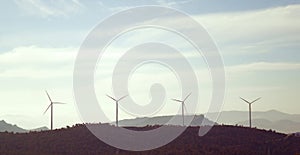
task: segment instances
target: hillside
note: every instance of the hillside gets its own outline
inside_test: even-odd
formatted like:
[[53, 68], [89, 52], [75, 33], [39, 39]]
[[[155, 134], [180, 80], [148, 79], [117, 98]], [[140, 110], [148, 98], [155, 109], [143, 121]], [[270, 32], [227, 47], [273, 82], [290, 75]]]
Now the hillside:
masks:
[[[142, 152], [132, 152], [119, 150], [119, 154], [206, 154], [210, 155], [221, 154], [231, 155], [235, 154], [252, 155], [264, 155], [268, 154], [281, 155], [286, 155], [300, 153], [300, 138], [286, 135], [272, 131], [253, 129], [237, 126], [214, 126], [208, 134], [202, 137], [198, 136], [199, 127], [188, 127], [186, 131], [172, 142], [160, 148], [154, 150]], [[34, 132], [13, 134], [14, 133], [0, 133], [0, 154], [8, 155], [13, 154], [19, 155], [26, 154], [41, 154], [46, 155], [50, 154], [65, 155], [70, 154], [74, 155], [97, 154], [115, 154], [117, 149], [114, 148], [102, 142], [92, 135], [84, 125], [78, 125], [68, 128], [51, 131]], [[147, 127], [133, 127], [127, 128], [134, 130], [149, 130], [158, 126], [149, 126]], [[167, 126], [171, 128], [176, 126]]]

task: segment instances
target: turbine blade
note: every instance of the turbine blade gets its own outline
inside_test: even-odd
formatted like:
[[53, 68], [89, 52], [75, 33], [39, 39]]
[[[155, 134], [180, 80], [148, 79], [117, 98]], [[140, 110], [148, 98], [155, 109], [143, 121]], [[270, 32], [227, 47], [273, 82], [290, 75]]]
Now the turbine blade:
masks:
[[118, 101], [112, 97], [108, 95], [105, 95], [115, 101]]
[[45, 91], [46, 93], [51, 103], [52, 103], [52, 101], [50, 97], [50, 96], [46, 90]]
[[122, 97], [117, 100], [118, 101], [119, 101], [127, 97], [129, 95], [126, 95]]
[[250, 103], [251, 104], [261, 99], [261, 97], [258, 98]]
[[250, 102], [245, 99], [241, 97], [239, 98], [241, 99], [247, 103], [250, 104]]
[[68, 103], [57, 102], [53, 102], [53, 104], [66, 104]]
[[170, 99], [177, 102], [181, 102], [182, 104], [183, 101], [176, 99]]
[[183, 101], [186, 101], [187, 99], [192, 93], [189, 93], [185, 98]]
[[47, 108], [43, 114], [45, 114], [52, 104], [52, 102]]

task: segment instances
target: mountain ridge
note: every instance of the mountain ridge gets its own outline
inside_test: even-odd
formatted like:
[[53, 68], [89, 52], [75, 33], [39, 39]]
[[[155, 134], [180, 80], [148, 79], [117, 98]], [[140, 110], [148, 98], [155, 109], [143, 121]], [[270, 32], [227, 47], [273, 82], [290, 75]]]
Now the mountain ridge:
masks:
[[[290, 114], [286, 113], [276, 110], [270, 110], [266, 111], [253, 111], [252, 114], [252, 123], [254, 120], [254, 122], [253, 126], [256, 127], [264, 129], [270, 129], [275, 130], [286, 133], [296, 132], [300, 130], [300, 114]], [[236, 111], [223, 111], [221, 112], [217, 121], [219, 124], [242, 125], [246, 125], [247, 127], [249, 120], [249, 112], [247, 111], [238, 111], [234, 110]], [[289, 122], [289, 124], [292, 128], [288, 127], [284, 127], [288, 124], [286, 123]], [[208, 114], [208, 119], [210, 119]], [[215, 114], [217, 113], [213, 113], [211, 114]]]
[[[292, 133], [300, 131], [300, 114], [290, 114], [278, 111], [279, 110], [269, 110], [267, 111], [256, 111], [252, 112], [253, 127], [270, 130], [270, 129], [285, 133]], [[141, 127], [149, 125], [173, 125], [182, 126], [182, 115], [169, 115], [167, 116], [143, 117], [139, 117], [132, 119], [124, 119], [119, 121], [119, 125], [124, 127], [128, 126], [132, 126]], [[224, 111], [220, 112], [220, 114], [216, 124], [239, 125], [248, 126], [248, 111], [240, 111], [234, 110], [232, 111]], [[185, 120], [191, 119], [192, 116], [195, 118], [189, 123], [186, 121], [185, 123], [191, 126], [210, 125], [215, 123], [210, 120], [209, 115], [185, 115]], [[43, 127], [29, 130], [23, 129], [20, 127], [7, 123], [3, 120], [0, 123], [0, 132], [24, 132], [45, 130], [49, 130], [47, 127]], [[173, 123], [168, 123], [171, 118], [175, 118]], [[113, 122], [109, 124], [116, 124]], [[216, 113], [210, 113], [213, 114], [218, 114]]]
[[40, 131], [49, 130], [48, 128], [44, 126], [45, 127], [41, 127], [33, 129], [28, 129], [30, 130], [24, 129], [14, 124], [7, 123], [6, 121], [2, 120], [0, 120], [0, 132], [9, 132], [20, 133], [24, 133], [32, 131]]
[[[180, 115], [167, 115], [169, 116], [164, 116], [146, 117], [139, 117], [132, 119], [128, 119], [120, 120], [119, 123], [120, 126], [132, 126], [141, 127], [149, 125], [182, 125], [182, 116]], [[185, 120], [190, 120], [192, 121], [188, 124], [191, 126], [210, 125], [215, 123], [208, 119], [203, 116], [205, 115], [188, 115], [184, 116]], [[172, 119], [175, 120], [172, 122], [168, 122]], [[114, 121], [113, 125], [115, 123]], [[187, 121], [186, 124], [188, 123]]]

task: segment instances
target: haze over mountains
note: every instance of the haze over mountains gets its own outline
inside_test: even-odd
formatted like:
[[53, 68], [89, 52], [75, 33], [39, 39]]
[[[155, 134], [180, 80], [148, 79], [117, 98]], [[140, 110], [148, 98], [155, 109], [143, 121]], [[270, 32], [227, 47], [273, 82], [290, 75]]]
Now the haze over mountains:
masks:
[[[141, 127], [149, 125], [182, 125], [182, 117], [181, 115], [177, 115], [175, 116], [165, 116], [149, 117], [145, 117], [133, 119], [127, 119], [119, 121], [119, 125], [122, 126], [132, 126]], [[213, 123], [213, 122], [206, 118], [205, 119], [203, 115], [196, 115], [190, 124], [190, 126], [200, 126], [203, 121], [203, 124], [201, 125], [208, 125]], [[168, 123], [168, 121], [173, 117], [174, 117], [175, 123]], [[192, 116], [185, 116], [186, 121], [187, 120], [191, 119]]]
[[[270, 129], [275, 130], [280, 132], [289, 133], [296, 132], [300, 131], [300, 114], [289, 114], [285, 113], [275, 110], [270, 110], [268, 111], [252, 112], [252, 123], [253, 127], [255, 127], [265, 129]], [[217, 122], [220, 124], [229, 124], [233, 125], [237, 124], [247, 126], [249, 125], [248, 115], [249, 115], [248, 111], [223, 111], [222, 113], [221, 111], [219, 118]]]
[[[253, 127], [264, 129], [270, 129], [278, 131], [278, 132], [291, 133], [300, 131], [300, 114], [289, 114], [274, 110], [262, 112], [252, 112], [252, 119]], [[245, 126], [249, 125], [248, 115], [248, 111], [221, 111], [218, 121], [215, 123], [219, 124], [236, 125], [236, 124]], [[150, 118], [144, 117], [145, 118], [128, 119], [119, 121], [119, 125], [124, 126], [135, 126], [139, 127], [149, 125], [162, 125], [169, 121], [172, 116], [160, 116], [158, 117], [154, 117]], [[202, 124], [200, 123], [204, 120], [203, 125], [211, 124], [211, 118], [204, 118], [203, 115], [196, 115], [190, 126], [198, 126]], [[174, 116], [179, 117], [176, 123], [170, 125], [182, 125], [181, 116]], [[184, 116], [187, 117], [192, 117], [190, 116]]]
[[1, 120], [0, 123], [0, 132], [6, 132], [4, 131], [10, 132], [23, 133], [31, 131], [41, 131], [48, 130], [48, 128], [46, 127], [42, 127], [34, 129], [27, 130], [17, 126], [18, 125], [13, 125], [8, 123], [3, 120]]
[[[285, 133], [292, 133], [300, 131], [300, 114], [289, 114], [281, 112], [274, 110], [262, 112], [252, 112], [252, 121], [253, 127], [270, 130], [270, 129]], [[124, 127], [129, 126], [141, 127], [149, 125], [182, 125], [182, 118], [181, 114], [176, 116], [166, 116], [146, 117], [131, 119], [125, 119], [119, 121], [119, 125]], [[216, 124], [236, 125], [249, 126], [248, 115], [248, 111], [222, 111]], [[36, 128], [38, 129], [27, 130], [12, 124], [6, 123], [3, 119], [0, 123], [0, 132], [8, 131], [9, 132], [26, 132], [33, 131], [48, 130], [47, 127]], [[196, 115], [190, 125], [191, 126], [196, 126], [212, 124], [212, 122], [209, 117], [207, 119], [202, 115]], [[171, 124], [167, 122], [173, 117], [175, 117], [176, 122]], [[186, 121], [193, 116], [185, 116]]]

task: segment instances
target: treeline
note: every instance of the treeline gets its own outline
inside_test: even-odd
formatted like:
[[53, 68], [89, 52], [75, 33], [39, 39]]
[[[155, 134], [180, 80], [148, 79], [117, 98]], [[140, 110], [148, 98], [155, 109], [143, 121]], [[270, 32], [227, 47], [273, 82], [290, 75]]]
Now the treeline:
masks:
[[[265, 155], [269, 154], [280, 155], [294, 155], [300, 153], [300, 138], [289, 136], [270, 130], [262, 130], [238, 126], [226, 126], [222, 125], [213, 127], [211, 131], [201, 138], [198, 134], [199, 127], [190, 127], [181, 135], [173, 141], [165, 146], [154, 150], [142, 152], [134, 152], [119, 150], [106, 144], [95, 137], [83, 124], [52, 131], [48, 131], [24, 133], [7, 133], [9, 132], [0, 133], [0, 154], [8, 155], [13, 154], [20, 155], [24, 154], [33, 155], [51, 155], [55, 154], [60, 155], [113, 154], [185, 154], [228, 155]], [[148, 130], [159, 127], [157, 126], [148, 126], [139, 128], [135, 127], [127, 128], [134, 130]], [[101, 127], [108, 124], [96, 124]]]

